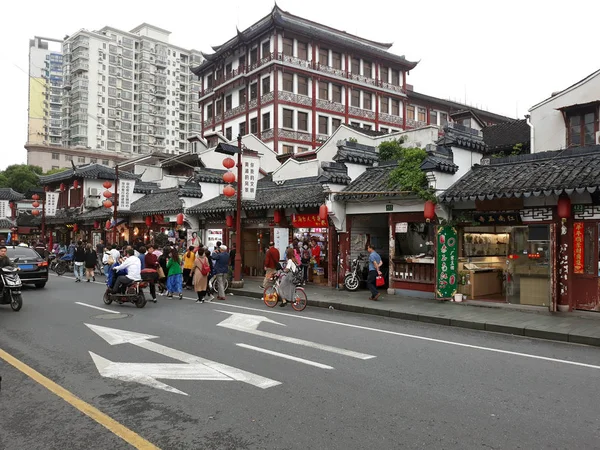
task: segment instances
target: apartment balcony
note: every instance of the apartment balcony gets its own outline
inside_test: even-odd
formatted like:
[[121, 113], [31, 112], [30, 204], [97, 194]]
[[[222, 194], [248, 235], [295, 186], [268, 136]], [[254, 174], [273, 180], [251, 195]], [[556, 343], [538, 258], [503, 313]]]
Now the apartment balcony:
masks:
[[215, 118], [213, 117], [208, 119], [203, 122], [203, 127], [205, 128], [209, 128], [213, 126], [215, 122]]
[[354, 116], [372, 120], [376, 119], [375, 118], [375, 112], [370, 110], [367, 110], [356, 107], [350, 106], [349, 109], [349, 114]]
[[73, 52], [71, 55], [71, 61], [73, 62], [78, 59], [90, 60], [89, 59], [89, 52], [85, 51], [81, 51], [77, 52]]
[[155, 96], [158, 97], [165, 98], [166, 96], [166, 88], [162, 87], [156, 87], [155, 92]]
[[419, 121], [414, 119], [408, 119], [407, 117], [406, 124], [407, 128], [419, 128], [427, 126], [427, 123], [423, 121]]
[[166, 135], [166, 128], [154, 128], [151, 132], [150, 134], [156, 138], [159, 138], [164, 139]]
[[278, 128], [278, 137], [281, 139], [286, 140], [284, 139], [300, 141], [310, 143], [312, 142], [312, 134], [305, 131], [300, 131], [292, 130], [284, 128]]
[[232, 109], [225, 111], [224, 115], [225, 119], [226, 120], [227, 120], [237, 115], [246, 111], [246, 105], [240, 105]]
[[380, 113], [379, 117], [382, 122], [390, 123], [398, 125], [402, 125], [403, 123], [403, 118], [399, 116], [386, 113]]
[[87, 39], [81, 39], [79, 38], [74, 40], [71, 44], [71, 50], [72, 54], [77, 48], [84, 48], [89, 49], [89, 40]]
[[261, 140], [265, 141], [274, 138], [274, 131], [271, 127], [271, 129], [268, 129], [261, 132]]
[[71, 73], [77, 73], [87, 71], [89, 71], [89, 64], [87, 63], [82, 62], [78, 62], [71, 65]]
[[304, 106], [311, 107], [312, 105], [312, 98], [308, 96], [293, 93], [285, 91], [278, 91], [278, 98], [280, 101], [284, 101], [299, 104]]
[[164, 56], [160, 55], [156, 55], [154, 63], [158, 67], [166, 68], [168, 64], [167, 63], [167, 58]]
[[317, 108], [328, 111], [340, 114], [345, 114], [345, 105], [341, 103], [337, 103], [329, 100], [317, 99], [316, 104]]

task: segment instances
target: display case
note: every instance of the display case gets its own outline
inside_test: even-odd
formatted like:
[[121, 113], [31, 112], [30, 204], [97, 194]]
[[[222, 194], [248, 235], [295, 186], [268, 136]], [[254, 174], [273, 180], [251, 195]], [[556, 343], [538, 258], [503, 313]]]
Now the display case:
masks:
[[469, 232], [465, 230], [463, 237], [463, 256], [468, 257], [497, 256], [505, 257], [507, 255], [509, 239], [509, 233], [494, 233], [477, 231], [473, 232]]

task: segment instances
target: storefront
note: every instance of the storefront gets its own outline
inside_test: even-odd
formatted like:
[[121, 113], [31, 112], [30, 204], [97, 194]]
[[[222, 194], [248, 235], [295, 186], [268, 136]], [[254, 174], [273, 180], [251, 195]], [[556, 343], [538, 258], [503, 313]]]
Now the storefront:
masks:
[[329, 225], [327, 220], [322, 220], [317, 213], [313, 214], [292, 214], [293, 234], [292, 243], [302, 256], [303, 251], [307, 249], [307, 254], [310, 253], [308, 277], [308, 281], [317, 284], [326, 285], [330, 276], [330, 272], [329, 263], [330, 259], [329, 250], [330, 241], [329, 236]]

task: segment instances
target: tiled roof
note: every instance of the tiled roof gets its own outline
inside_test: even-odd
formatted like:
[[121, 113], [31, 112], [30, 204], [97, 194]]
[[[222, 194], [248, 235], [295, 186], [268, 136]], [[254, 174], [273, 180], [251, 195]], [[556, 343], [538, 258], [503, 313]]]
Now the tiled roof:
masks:
[[[40, 176], [39, 179], [41, 184], [46, 184], [56, 182], [69, 180], [76, 177], [79, 177], [87, 179], [116, 180], [115, 169], [98, 164], [89, 164], [87, 165], [80, 166], [75, 169], [71, 168], [51, 175]], [[119, 171], [119, 178], [126, 179], [138, 179], [139, 177], [132, 173], [124, 171]]]
[[203, 182], [212, 183], [225, 184], [222, 177], [226, 170], [215, 169], [209, 168], [204, 168], [200, 169], [195, 169], [192, 182]]
[[600, 189], [600, 145], [515, 156], [505, 158], [489, 159], [489, 165], [476, 166], [442, 194], [440, 196], [441, 202], [461, 201], [501, 197], [524, 197], [578, 192], [594, 192]]
[[69, 221], [75, 221], [81, 214], [80, 208], [65, 208], [61, 209], [57, 209], [55, 216], [50, 216], [46, 215], [46, 223], [63, 223]]
[[158, 183], [141, 181], [137, 180], [135, 184], [134, 189], [134, 193], [148, 194], [155, 190], [159, 189]]
[[397, 167], [397, 163], [390, 163], [385, 165], [368, 168], [340, 193], [335, 196], [335, 200], [346, 200], [364, 198], [377, 198], [394, 197], [403, 194], [398, 186], [394, 186], [389, 183], [389, 178], [391, 171]]
[[[293, 180], [287, 180], [283, 184], [279, 185], [273, 182], [270, 177], [266, 177], [258, 181], [257, 193], [255, 201], [242, 201], [242, 208], [245, 210], [251, 210], [274, 209], [298, 207], [316, 207], [322, 204], [325, 200], [325, 196], [322, 185], [318, 182], [318, 177], [311, 177]], [[236, 210], [236, 197], [228, 198], [221, 194], [220, 196], [199, 204], [187, 210], [188, 213], [209, 214], [228, 212]]]
[[372, 129], [366, 129], [362, 127], [355, 125], [349, 124], [345, 124], [345, 126], [349, 128], [357, 131], [365, 135], [373, 137], [377, 137], [385, 135], [390, 133], [381, 131], [377, 131]]
[[371, 166], [374, 163], [379, 161], [379, 155], [377, 152], [375, 147], [365, 145], [350, 141], [344, 141], [340, 144], [338, 144], [338, 150], [336, 154], [333, 158], [335, 162], [342, 162], [365, 165]]
[[15, 223], [9, 219], [5, 218], [1, 218], [0, 221], [0, 230], [9, 230], [14, 227], [15, 227]]
[[527, 154], [530, 147], [530, 128], [525, 119], [522, 119], [486, 127], [483, 130], [483, 139], [490, 152], [506, 150], [511, 150], [517, 144], [523, 144], [523, 148]]
[[11, 188], [0, 188], [0, 200], [16, 201], [24, 199], [25, 197], [24, 195], [20, 193], [15, 191]]
[[21, 212], [16, 219], [16, 223], [18, 226], [31, 227], [38, 227], [41, 223], [41, 215], [36, 216], [32, 215], [34, 214]]
[[171, 214], [183, 212], [183, 202], [180, 197], [180, 193], [178, 188], [171, 188], [169, 189], [158, 190], [137, 200], [131, 204], [131, 212], [144, 215], [159, 214]]
[[[98, 220], [102, 220], [109, 219], [113, 217], [113, 210], [104, 207], [100, 207], [92, 210], [89, 210], [77, 216], [76, 219], [78, 222]], [[128, 215], [129, 211], [117, 210], [118, 216]]]
[[318, 182], [322, 183], [341, 184], [346, 185], [350, 183], [351, 179], [348, 175], [348, 170], [347, 166], [343, 163], [326, 161], [321, 162], [321, 169], [322, 173], [318, 178]]
[[454, 174], [458, 170], [458, 166], [451, 161], [451, 160], [434, 155], [428, 155], [424, 162], [421, 164], [420, 168], [425, 171], [430, 171], [435, 170]]

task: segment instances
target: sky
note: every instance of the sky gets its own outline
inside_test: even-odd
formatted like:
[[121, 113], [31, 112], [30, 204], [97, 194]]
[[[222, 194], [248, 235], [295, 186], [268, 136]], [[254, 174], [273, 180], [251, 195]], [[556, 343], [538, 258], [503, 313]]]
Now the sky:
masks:
[[[390, 51], [420, 63], [409, 74], [407, 81], [417, 91], [433, 96], [457, 101], [515, 118], [522, 118], [530, 107], [550, 96], [552, 92], [564, 89], [600, 68], [600, 54], [598, 50], [598, 21], [600, 17], [600, 0], [579, 0], [573, 3], [554, 0], [452, 1], [405, 1], [371, 0], [366, 3], [332, 0], [278, 0], [278, 6], [288, 12], [371, 40], [394, 43]], [[26, 162], [28, 90], [28, 41], [35, 36], [62, 38], [81, 29], [97, 30], [107, 25], [127, 31], [144, 22], [172, 31], [170, 42], [175, 45], [212, 53], [211, 47], [223, 43], [235, 35], [237, 26], [241, 31], [268, 14], [274, 5], [273, 0], [229, 0], [169, 3], [152, 0], [137, 2], [106, 0], [97, 4], [68, 0], [44, 1], [30, 0], [26, 2], [11, 2], [11, 19], [4, 21], [0, 30], [2, 67], [0, 81], [4, 89], [3, 107], [0, 111], [0, 129], [3, 133], [0, 168]]]

